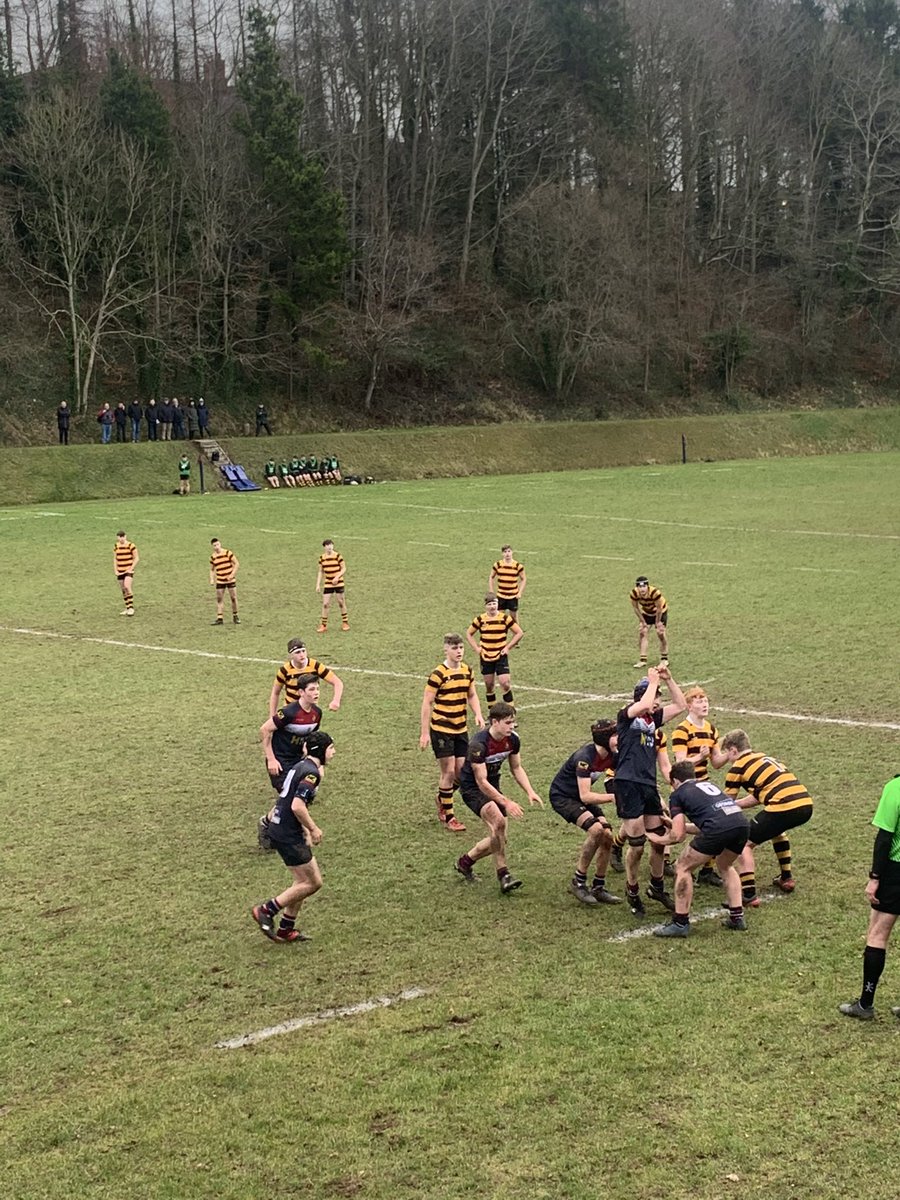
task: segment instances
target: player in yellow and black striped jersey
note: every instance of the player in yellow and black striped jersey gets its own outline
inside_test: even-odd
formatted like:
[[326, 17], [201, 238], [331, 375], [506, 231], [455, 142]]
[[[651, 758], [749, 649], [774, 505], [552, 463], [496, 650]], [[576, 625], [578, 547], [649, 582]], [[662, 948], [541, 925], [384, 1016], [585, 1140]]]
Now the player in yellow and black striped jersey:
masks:
[[668, 605], [665, 597], [658, 588], [651, 584], [646, 576], [638, 576], [629, 595], [630, 602], [639, 622], [639, 659], [633, 666], [644, 671], [647, 665], [648, 632], [651, 625], [655, 628], [660, 644], [660, 666], [668, 666]]
[[[474, 618], [467, 630], [466, 637], [473, 650], [479, 654], [481, 671], [488, 705], [496, 701], [495, 679], [499, 680], [503, 693], [503, 701], [509, 704], [513, 701], [507, 653], [523, 638], [524, 632], [509, 612], [500, 613], [498, 597], [491, 592], [485, 595], [485, 611]], [[479, 641], [474, 641], [477, 633]]]
[[[749, 808], [761, 803], [763, 810], [750, 822], [750, 835], [739, 867], [745, 904], [756, 906], [759, 902], [757, 897], [753, 849], [765, 841], [771, 841], [780, 867], [780, 875], [772, 883], [787, 893], [796, 889], [792, 871], [792, 850], [785, 832], [808, 822], [813, 813], [813, 801], [807, 789], [783, 763], [771, 757], [752, 750], [748, 736], [743, 730], [737, 729], [726, 734], [720, 745], [729, 767], [723, 790], [743, 808]], [[748, 794], [737, 800], [742, 790]]]
[[316, 586], [316, 592], [322, 594], [322, 612], [317, 632], [322, 633], [327, 632], [328, 614], [332, 597], [336, 597], [341, 613], [342, 631], [349, 631], [348, 613], [345, 596], [345, 578], [346, 570], [344, 558], [335, 551], [333, 539], [327, 538], [322, 543], [323, 551], [318, 560], [318, 570]]
[[420, 716], [420, 749], [424, 750], [430, 742], [440, 769], [437, 803], [439, 818], [451, 831], [464, 831], [465, 827], [454, 815], [453, 792], [468, 750], [468, 708], [472, 709], [477, 727], [482, 728], [484, 724], [471, 668], [462, 661], [464, 652], [463, 639], [459, 634], [451, 633], [444, 637], [444, 659], [431, 673], [425, 685]]
[[496, 594], [499, 602], [499, 611], [517, 612], [520, 600], [524, 594], [527, 579], [524, 566], [513, 558], [511, 545], [504, 545], [501, 550], [501, 559], [494, 562], [488, 582], [488, 592]]
[[135, 544], [128, 539], [124, 530], [119, 530], [117, 534], [114, 546], [114, 571], [122, 593], [125, 605], [121, 615], [134, 616], [133, 581], [134, 571], [140, 560], [139, 553]]
[[282, 665], [275, 678], [269, 701], [269, 716], [273, 718], [281, 703], [280, 698], [283, 690], [285, 706], [299, 700], [300, 692], [298, 681], [303, 674], [313, 674], [333, 688], [333, 697], [328, 707], [330, 711], [336, 711], [340, 708], [343, 691], [343, 684], [333, 670], [310, 656], [302, 639], [293, 637], [288, 644], [289, 657]]
[[[718, 730], [708, 719], [709, 701], [704, 689], [696, 686], [685, 690], [684, 695], [688, 708], [687, 717], [672, 730], [672, 748], [676, 762], [687, 761], [694, 765], [695, 780], [700, 782], [709, 780], [709, 763], [718, 769], [726, 765], [727, 759], [718, 746]], [[722, 886], [712, 858], [697, 874], [697, 882], [717, 886]]]
[[216, 587], [216, 618], [213, 625], [222, 625], [224, 621], [224, 597], [226, 589], [229, 594], [234, 624], [240, 624], [236, 596], [236, 575], [240, 565], [236, 557], [231, 550], [224, 548], [218, 538], [211, 539], [212, 553], [210, 557], [210, 584]]

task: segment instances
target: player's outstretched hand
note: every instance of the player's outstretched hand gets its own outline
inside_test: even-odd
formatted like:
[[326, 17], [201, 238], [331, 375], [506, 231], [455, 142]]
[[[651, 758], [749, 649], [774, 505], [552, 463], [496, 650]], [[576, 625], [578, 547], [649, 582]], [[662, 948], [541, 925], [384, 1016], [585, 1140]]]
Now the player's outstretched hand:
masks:
[[659, 668], [652, 667], [648, 667], [647, 672], [647, 678], [650, 683], [659, 683], [661, 676]]
[[535, 793], [532, 792], [528, 794], [529, 803], [533, 806], [537, 805], [542, 808], [544, 807], [542, 799]]
[[518, 803], [504, 796], [503, 803], [507, 816], [518, 819], [524, 815], [524, 810]]

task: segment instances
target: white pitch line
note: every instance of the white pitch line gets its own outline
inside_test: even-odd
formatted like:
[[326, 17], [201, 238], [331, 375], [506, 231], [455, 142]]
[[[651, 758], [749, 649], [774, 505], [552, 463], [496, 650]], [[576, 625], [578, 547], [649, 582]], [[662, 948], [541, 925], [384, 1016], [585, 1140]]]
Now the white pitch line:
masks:
[[[42, 630], [25, 627], [11, 627], [0, 624], [0, 632], [67, 640], [163, 653], [240, 662], [280, 665], [282, 660], [140, 643]], [[900, 731], [900, 723], [860, 720], [767, 710], [733, 708], [716, 704], [716, 712], [764, 718], [855, 728]], [[333, 670], [363, 675], [421, 681], [424, 677], [423, 672], [398, 672], [336, 664]], [[561, 689], [517, 683], [516, 691], [533, 692], [588, 701], [596, 699], [596, 693]]]
[[66, 514], [54, 512], [37, 512], [35, 513], [23, 513], [12, 516], [6, 516], [0, 517], [0, 521], [7, 522], [30, 519], [36, 519], [58, 517], [64, 517]]
[[401, 1002], [417, 999], [428, 995], [432, 989], [413, 987], [404, 990], [393, 996], [383, 996], [351, 1005], [324, 1010], [318, 1013], [294, 1019], [244, 1035], [215, 1043], [215, 1048], [226, 1049], [237, 1049], [256, 1044], [273, 1037], [332, 1021], [366, 1013], [394, 1005]]
[[634, 557], [613, 556], [601, 555], [580, 555], [584, 559], [604, 561], [609, 561], [632, 562], [636, 561]]
[[736, 567], [740, 564], [730, 562], [711, 560], [682, 560], [683, 565], [694, 565], [702, 567], [714, 566], [727, 567]]
[[[609, 943], [619, 943], [651, 936], [667, 922], [661, 922], [653, 925], [642, 925], [628, 930], [622, 931], [605, 939]], [[722, 906], [691, 914], [691, 924], [713, 920], [717, 918], [724, 919], [726, 911]], [[767, 893], [759, 895], [760, 903], [766, 903], [787, 898], [783, 895], [772, 893]]]
[[593, 702], [619, 702], [626, 697], [599, 696], [589, 695], [577, 699], [555, 700], [532, 704], [516, 705], [516, 712], [529, 711], [564, 705], [572, 705]]
[[407, 544], [412, 545], [443, 548], [450, 548], [450, 544], [437, 542], [408, 540]]
[[[865, 533], [857, 531], [838, 532], [809, 529], [758, 527], [639, 518], [633, 516], [621, 517], [595, 513], [588, 514], [559, 512], [555, 515], [560, 518], [624, 523], [628, 524], [752, 534], [826, 537], [871, 540], [887, 540], [900, 541], [900, 534]], [[518, 509], [455, 508], [404, 502], [374, 500], [369, 503], [385, 506], [407, 508], [436, 513], [479, 515], [516, 518], [545, 516], [546, 513], [528, 512]]]

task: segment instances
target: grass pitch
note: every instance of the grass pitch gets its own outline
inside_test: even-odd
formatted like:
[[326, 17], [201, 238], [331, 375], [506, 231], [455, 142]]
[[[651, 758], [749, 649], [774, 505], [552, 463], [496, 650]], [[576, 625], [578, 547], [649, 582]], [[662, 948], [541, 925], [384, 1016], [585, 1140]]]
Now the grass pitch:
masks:
[[[875, 1023], [861, 1027], [838, 1016], [835, 1005], [858, 992], [872, 813], [883, 782], [897, 769], [895, 610], [897, 589], [896, 453], [270, 493], [65, 504], [0, 511], [5, 570], [0, 589], [0, 748], [5, 817], [0, 1125], [7, 1194], [23, 1200], [86, 1196], [265, 1199], [290, 1192], [318, 1198], [595, 1197], [890, 1197], [897, 1167], [894, 1107], [900, 1027], [887, 1012], [900, 995], [897, 960], [889, 955]], [[786, 760], [817, 799], [815, 818], [793, 838], [798, 893], [750, 913], [750, 932], [737, 938], [705, 920], [685, 943], [616, 938], [636, 924], [622, 909], [583, 910], [566, 892], [579, 838], [547, 808], [511, 825], [510, 862], [526, 887], [501, 899], [485, 862], [478, 888], [454, 878], [452, 860], [476, 839], [474, 816], [458, 806], [470, 833], [451, 836], [434, 819], [435, 762], [417, 748], [420, 692], [447, 630], [463, 630], [480, 608], [491, 564], [507, 540], [528, 569], [523, 642], [511, 657], [525, 767], [540, 794], [596, 716], [611, 714], [635, 680], [636, 624], [626, 597], [636, 574], [647, 573], [669, 598], [672, 673], [706, 683], [720, 732], [741, 724], [757, 747]], [[325, 887], [304, 912], [309, 945], [275, 946], [262, 939], [247, 909], [283, 886], [287, 872], [255, 849], [255, 820], [271, 798], [257, 736], [275, 669], [295, 633], [345, 679], [344, 706], [324, 720], [339, 750], [318, 804]], [[326, 535], [346, 557], [351, 629], [317, 638], [316, 557]], [[417, 986], [425, 997], [301, 1029], [237, 1051], [217, 1048], [221, 1040]], [[216, 628], [207, 562], [212, 535], [238, 554], [242, 626]], [[125, 619], [110, 562], [118, 527], [140, 546], [135, 619]], [[759, 879], [775, 875], [774, 855], [758, 851]], [[699, 888], [694, 909], [711, 910], [719, 896]]]

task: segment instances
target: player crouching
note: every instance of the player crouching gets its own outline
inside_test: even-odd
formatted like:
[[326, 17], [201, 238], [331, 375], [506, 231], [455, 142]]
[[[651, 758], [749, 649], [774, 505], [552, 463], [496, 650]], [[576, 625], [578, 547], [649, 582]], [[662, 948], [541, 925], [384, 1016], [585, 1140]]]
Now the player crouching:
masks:
[[[279, 942], [307, 941], [309, 936], [294, 928], [302, 903], [322, 887], [322, 875], [311, 848], [322, 841], [322, 832], [310, 815], [308, 807], [314, 799], [326, 765], [334, 757], [335, 747], [332, 737], [320, 730], [307, 735], [306, 755], [288, 770], [269, 822], [269, 837], [273, 847], [280, 855], [293, 877], [293, 883], [278, 895], [252, 908], [252, 916], [265, 936]], [[281, 913], [279, 928], [275, 930], [275, 918]]]
[[[573, 753], [560, 768], [550, 785], [549, 798], [552, 808], [565, 820], [586, 834], [569, 889], [580, 902], [587, 905], [620, 904], [621, 899], [606, 890], [605, 883], [613, 838], [611, 827], [599, 806], [615, 799], [611, 793], [592, 792], [591, 785], [598, 779], [605, 780], [606, 772], [614, 766], [614, 755], [617, 743], [616, 723], [612, 721], [597, 721], [591, 728], [592, 741]], [[588, 871], [596, 855], [595, 874], [590, 888], [587, 882]]]
[[675, 911], [672, 921], [653, 931], [656, 937], [688, 937], [690, 930], [689, 918], [694, 888], [693, 872], [711, 858], [715, 859], [728, 902], [729, 915], [722, 923], [726, 929], [745, 930], [740, 878], [734, 864], [740, 858], [748, 839], [750, 824], [737, 803], [709, 781], [696, 781], [694, 764], [682, 761], [673, 765], [671, 772], [672, 793], [669, 804], [672, 821], [671, 830], [664, 836], [648, 831], [647, 837], [655, 846], [664, 847], [684, 839], [686, 832], [695, 834], [693, 841], [681, 853], [675, 867]]

